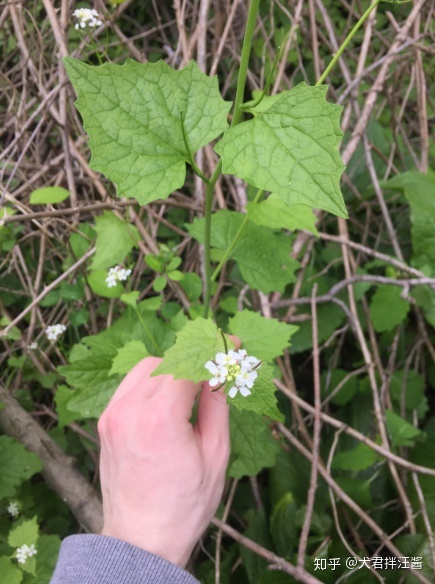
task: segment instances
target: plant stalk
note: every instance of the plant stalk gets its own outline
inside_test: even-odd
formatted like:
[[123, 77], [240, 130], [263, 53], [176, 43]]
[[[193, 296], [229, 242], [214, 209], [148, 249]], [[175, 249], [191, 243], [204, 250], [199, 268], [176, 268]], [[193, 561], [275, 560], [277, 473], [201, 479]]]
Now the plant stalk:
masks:
[[344, 51], [359, 29], [368, 17], [373, 10], [378, 6], [381, 0], [375, 0], [374, 4], [371, 4], [358, 21], [350, 32], [349, 34], [338, 50], [337, 52], [315, 85], [318, 86], [322, 84], [333, 68]]
[[148, 337], [149, 337], [157, 351], [157, 356], [162, 356], [163, 354], [161, 349], [146, 323], [139, 310], [137, 307], [134, 307], [134, 310], [146, 333]]
[[[242, 50], [233, 115], [231, 128], [238, 124], [243, 113], [242, 107], [251, 50], [259, 8], [260, 0], [251, 0], [247, 21]], [[212, 283], [210, 255], [211, 233], [211, 221], [212, 205], [214, 188], [222, 170], [222, 161], [220, 160], [215, 169], [206, 189], [205, 212], [205, 245], [204, 249], [205, 275], [204, 312], [203, 311], [204, 319], [208, 317]]]
[[211, 295], [211, 287], [212, 283], [211, 276], [211, 260], [210, 255], [211, 249], [211, 225], [212, 207], [214, 188], [222, 169], [222, 162], [220, 159], [206, 187], [205, 208], [205, 230], [204, 253], [205, 275], [205, 282], [204, 305], [203, 317], [208, 318], [209, 307]]
[[[210, 252], [211, 222], [211, 206], [214, 186], [223, 166], [220, 161], [207, 187], [206, 202], [206, 226], [205, 249], [206, 275], [206, 287], [204, 311], [204, 318], [208, 316], [211, 293], [211, 285], [216, 279], [222, 268], [239, 241], [249, 218], [245, 217], [234, 238], [214, 272], [211, 275]], [[251, 3], [242, 51], [233, 118], [231, 128], [239, 123], [244, 109], [243, 98], [253, 37], [259, 6], [259, 0], [253, 0]], [[364, 13], [355, 25], [315, 85], [320, 86], [329, 74], [346, 48], [369, 15], [379, 4], [382, 0], [375, 0]], [[265, 191], [259, 190], [255, 198], [254, 204], [260, 200]], [[260, 99], [265, 96], [263, 92]]]
[[[215, 281], [223, 266], [226, 262], [239, 241], [242, 234], [248, 221], [248, 215], [246, 214], [241, 225], [236, 233], [233, 240], [230, 245], [225, 252], [224, 256], [223, 256], [211, 277], [211, 281], [214, 282]], [[259, 189], [253, 201], [254, 204], [258, 203], [264, 193], [264, 190]]]

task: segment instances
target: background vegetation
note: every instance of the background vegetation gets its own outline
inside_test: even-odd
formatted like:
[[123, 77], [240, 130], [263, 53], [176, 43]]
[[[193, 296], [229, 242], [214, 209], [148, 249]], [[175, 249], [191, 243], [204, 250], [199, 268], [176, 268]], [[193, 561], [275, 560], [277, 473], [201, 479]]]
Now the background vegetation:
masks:
[[[432, 232], [435, 219], [434, 68], [433, 1], [418, 0], [405, 4], [381, 3], [352, 41], [329, 78], [329, 101], [343, 105], [341, 123], [345, 136], [340, 152], [347, 167], [342, 182], [349, 221], [318, 212], [317, 235], [312, 224], [300, 231], [281, 230], [300, 265], [295, 283], [270, 294], [249, 288], [234, 261], [227, 263], [214, 286], [212, 302], [218, 324], [227, 331], [244, 310], [267, 318], [251, 325], [259, 337], [270, 335], [271, 356], [278, 355], [274, 372], [284, 423], [253, 417], [242, 425], [232, 422], [233, 450], [227, 486], [218, 516], [196, 549], [189, 567], [202, 583], [275, 584], [295, 582], [430, 582], [434, 580], [435, 468], [435, 240]], [[217, 74], [224, 99], [234, 99], [247, 6], [244, 1], [202, 0], [164, 2], [128, 0], [120, 4], [93, 3], [104, 23], [90, 34], [75, 30], [72, 11], [83, 4], [37, 0], [1, 3], [0, 22], [1, 161], [0, 298], [2, 332], [0, 403], [0, 572], [9, 584], [48, 583], [62, 537], [85, 530], [98, 531], [102, 519], [98, 491], [98, 453], [97, 416], [125, 373], [152, 346], [133, 311], [120, 297], [126, 291], [140, 291], [139, 314], [163, 348], [168, 348], [187, 319], [202, 314], [203, 251], [185, 227], [204, 212], [203, 184], [191, 174], [185, 186], [167, 199], [141, 207], [131, 199], [116, 199], [114, 185], [90, 169], [87, 141], [61, 59], [68, 54], [88, 63], [163, 60], [178, 69], [194, 58], [207, 74]], [[248, 79], [247, 101], [263, 88], [281, 43], [284, 53], [272, 78], [271, 93], [291, 88], [302, 81], [313, 85], [369, 3], [365, 0], [262, 0]], [[214, 209], [244, 211], [256, 192], [236, 178], [225, 176], [217, 185]], [[105, 283], [108, 268], [119, 263], [133, 270], [127, 282], [110, 289]], [[197, 153], [197, 164], [210, 177], [218, 158], [210, 146]], [[39, 553], [22, 565], [15, 561], [17, 547], [35, 544]], [[46, 327], [61, 323], [68, 329], [56, 343], [46, 338]], [[216, 244], [212, 259], [218, 262], [223, 253]], [[355, 571], [345, 564], [348, 558], [356, 558]], [[10, 503], [17, 502], [18, 517], [11, 513]], [[96, 256], [101, 268], [90, 270]]]

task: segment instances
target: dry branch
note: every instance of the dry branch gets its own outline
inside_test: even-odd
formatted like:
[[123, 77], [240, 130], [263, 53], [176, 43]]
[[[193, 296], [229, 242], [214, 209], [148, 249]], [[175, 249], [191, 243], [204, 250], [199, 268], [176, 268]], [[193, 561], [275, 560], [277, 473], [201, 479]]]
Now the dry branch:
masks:
[[47, 484], [68, 506], [80, 524], [88, 531], [94, 533], [99, 533], [102, 528], [102, 506], [99, 496], [89, 482], [76, 468], [74, 459], [66, 455], [58, 445], [32, 417], [29, 413], [25, 411], [4, 385], [0, 382], [0, 399], [6, 406], [0, 410], [0, 430], [19, 441], [31, 452], [37, 455], [41, 459], [43, 466], [42, 474]]

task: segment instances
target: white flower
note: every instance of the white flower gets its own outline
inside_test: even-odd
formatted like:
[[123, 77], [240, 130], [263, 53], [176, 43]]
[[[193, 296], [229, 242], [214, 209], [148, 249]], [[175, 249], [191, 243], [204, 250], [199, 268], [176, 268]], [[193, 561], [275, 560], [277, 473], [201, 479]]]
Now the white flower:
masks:
[[246, 387], [250, 389], [253, 387], [254, 382], [258, 375], [257, 371], [246, 370], [243, 366], [241, 372], [236, 378], [236, 382], [238, 386], [243, 387], [241, 386]]
[[239, 391], [244, 398], [251, 394], [251, 390], [258, 375], [256, 369], [260, 368], [261, 363], [256, 357], [248, 356], [246, 350], [241, 350], [237, 351], [231, 350], [226, 353], [220, 352], [216, 354], [214, 360], [207, 361], [205, 366], [214, 377], [208, 383], [212, 387], [229, 383], [233, 384], [227, 393], [233, 399]]
[[207, 361], [205, 366], [214, 377], [209, 381], [209, 386], [214, 387], [220, 384], [225, 383], [228, 372], [226, 368], [221, 365], [220, 366], [216, 365], [213, 361]]
[[54, 325], [48, 326], [45, 332], [48, 339], [52, 341], [56, 341], [66, 330], [66, 326], [62, 324], [56, 324]]
[[25, 544], [23, 546], [19, 547], [16, 551], [16, 556], [19, 563], [24, 564], [28, 558], [33, 556], [37, 554], [37, 550], [33, 544], [29, 546]]
[[10, 502], [10, 503], [7, 508], [8, 513], [14, 518], [18, 517], [19, 513], [19, 506], [17, 502]]
[[75, 25], [75, 29], [83, 29], [87, 27], [94, 28], [102, 24], [100, 16], [95, 9], [79, 8], [81, 9], [77, 9], [73, 12], [73, 16], [79, 21]]
[[260, 362], [256, 357], [250, 356], [247, 355], [247, 351], [245, 350], [240, 349], [237, 353], [238, 357], [241, 361], [241, 365], [243, 366], [247, 364], [249, 364], [253, 367], [257, 366]]
[[32, 343], [27, 346], [27, 347], [29, 350], [33, 350], [37, 349], [37, 345], [38, 346], [36, 342], [32, 342]]
[[215, 359], [215, 360], [218, 365], [222, 365], [228, 367], [228, 366], [237, 364], [238, 360], [237, 357], [237, 353], [234, 351], [230, 350], [227, 354], [221, 352], [216, 354]]
[[116, 266], [117, 267], [109, 268], [108, 275], [105, 281], [109, 287], [115, 287], [118, 281], [125, 281], [132, 272], [131, 269], [127, 269]]
[[246, 397], [251, 394], [251, 392], [247, 387], [243, 386], [239, 386], [235, 385], [236, 386], [231, 387], [229, 391], [229, 396], [233, 399], [240, 390], [241, 395], [245, 397]]

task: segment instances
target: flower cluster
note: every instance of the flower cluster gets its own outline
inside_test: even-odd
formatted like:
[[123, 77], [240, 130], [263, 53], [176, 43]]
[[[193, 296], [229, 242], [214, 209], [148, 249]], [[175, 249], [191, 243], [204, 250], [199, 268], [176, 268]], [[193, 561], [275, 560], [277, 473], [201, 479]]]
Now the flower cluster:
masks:
[[20, 513], [19, 509], [19, 505], [17, 502], [11, 501], [8, 506], [7, 509], [8, 513], [14, 518], [18, 517], [19, 513]]
[[16, 555], [18, 562], [19, 563], [24, 564], [28, 558], [32, 557], [32, 556], [36, 555], [37, 551], [37, 550], [33, 544], [29, 546], [25, 544], [23, 546], [19, 547], [16, 551]]
[[45, 332], [48, 339], [52, 341], [56, 341], [66, 330], [66, 326], [62, 324], [54, 324], [56, 325], [48, 326]]
[[228, 353], [217, 353], [214, 360], [209, 361], [204, 365], [213, 376], [209, 383], [211, 387], [215, 387], [229, 383], [232, 383], [228, 393], [231, 398], [234, 398], [239, 391], [244, 398], [251, 394], [251, 390], [258, 375], [257, 370], [262, 364], [256, 357], [248, 356], [246, 350], [238, 350], [240, 351], [229, 350]]
[[108, 275], [105, 281], [109, 287], [115, 287], [118, 281], [125, 281], [131, 273], [131, 269], [127, 269], [118, 266], [109, 269]]
[[73, 15], [78, 21], [75, 25], [75, 29], [83, 29], [87, 27], [94, 28], [102, 24], [99, 13], [95, 9], [79, 8], [74, 11]]

